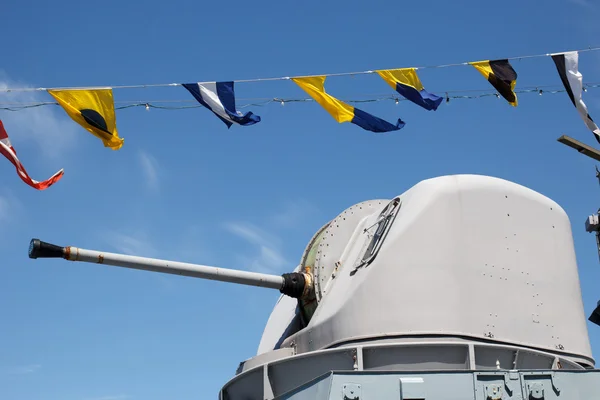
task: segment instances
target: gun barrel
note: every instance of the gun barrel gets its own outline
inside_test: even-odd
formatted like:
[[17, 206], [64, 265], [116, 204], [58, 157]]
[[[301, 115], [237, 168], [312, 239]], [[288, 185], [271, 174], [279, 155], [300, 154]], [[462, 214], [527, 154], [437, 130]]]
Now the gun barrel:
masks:
[[179, 262], [97, 251], [73, 247], [61, 247], [32, 238], [29, 248], [29, 258], [63, 258], [67, 260], [109, 265], [127, 268], [152, 271], [234, 283], [276, 289], [287, 295], [293, 296], [299, 289], [298, 284], [302, 284], [304, 290], [304, 278], [299, 283], [297, 274], [285, 274], [281, 276], [238, 270], [226, 269], [210, 266]]

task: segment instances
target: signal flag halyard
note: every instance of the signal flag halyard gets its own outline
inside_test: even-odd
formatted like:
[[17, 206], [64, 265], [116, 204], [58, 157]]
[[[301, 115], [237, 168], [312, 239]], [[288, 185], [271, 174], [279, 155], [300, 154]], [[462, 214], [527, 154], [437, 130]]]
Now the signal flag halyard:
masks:
[[398, 130], [404, 127], [405, 123], [399, 118], [396, 126], [386, 121], [354, 107], [349, 105], [325, 92], [324, 85], [327, 76], [316, 76], [314, 77], [296, 77], [291, 79], [318, 103], [339, 123], [350, 122], [372, 132], [388, 132]]
[[54, 97], [72, 119], [92, 134], [101, 139], [105, 146], [117, 151], [122, 147], [124, 140], [118, 136], [118, 132], [116, 126], [116, 120], [113, 97], [111, 88], [103, 89], [48, 89], [47, 92]]
[[432, 94], [426, 91], [418, 76], [415, 68], [401, 68], [403, 69], [380, 70], [374, 71], [397, 92], [407, 99], [429, 111], [437, 109], [443, 100], [443, 98], [434, 94]]
[[474, 62], [470, 62], [469, 64], [476, 68], [488, 81], [512, 106], [516, 107], [518, 103], [517, 97], [514, 91], [517, 79], [517, 74], [507, 59], [502, 59], [500, 60], [489, 60]]
[[226, 82], [190, 83], [181, 85], [188, 90], [198, 102], [210, 110], [230, 128], [234, 123], [244, 126], [252, 125], [261, 121], [261, 117], [250, 112], [243, 114], [236, 110], [234, 87], [234, 81]]
[[48, 179], [41, 182], [34, 180], [30, 177], [18, 158], [16, 152], [13, 147], [8, 136], [1, 120], [0, 121], [0, 153], [10, 161], [14, 165], [19, 176], [26, 184], [38, 190], [45, 190], [56, 182], [61, 179], [64, 173], [63, 169], [61, 169]]
[[594, 133], [596, 139], [600, 144], [600, 130], [596, 124], [588, 113], [587, 107], [582, 98], [582, 92], [583, 88], [582, 79], [582, 75], [578, 69], [578, 51], [573, 52], [559, 53], [551, 55], [557, 69], [558, 73], [571, 101], [576, 108], [587, 127]]

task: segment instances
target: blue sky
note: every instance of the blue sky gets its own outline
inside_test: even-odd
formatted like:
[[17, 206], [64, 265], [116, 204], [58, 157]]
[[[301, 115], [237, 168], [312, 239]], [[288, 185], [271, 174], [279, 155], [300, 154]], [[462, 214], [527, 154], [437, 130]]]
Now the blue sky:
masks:
[[[239, 362], [255, 354], [264, 324], [279, 294], [275, 291], [125, 269], [26, 258], [29, 239], [35, 237], [60, 244], [280, 274], [294, 268], [312, 234], [324, 223], [355, 202], [398, 195], [422, 179], [454, 173], [474, 173], [498, 176], [530, 187], [560, 203], [571, 219], [587, 315], [600, 297], [600, 272], [594, 237], [584, 231], [584, 219], [600, 207], [600, 189], [594, 175], [594, 162], [555, 141], [564, 133], [590, 144], [596, 143], [565, 94], [521, 94], [516, 109], [499, 99], [453, 100], [431, 113], [407, 102], [382, 101], [358, 106], [390, 122], [402, 117], [407, 127], [384, 135], [367, 132], [351, 124], [338, 124], [316, 103], [271, 104], [244, 108], [262, 116], [259, 125], [229, 129], [206, 109], [168, 110], [133, 108], [117, 111], [118, 130], [125, 143], [121, 150], [113, 152], [71, 120], [57, 105], [12, 112], [0, 110], [0, 116], [22, 161], [34, 179], [42, 180], [64, 167], [63, 180], [41, 193], [21, 183], [8, 161], [0, 162], [0, 255], [0, 397], [5, 399], [48, 400], [192, 399], [215, 398], [220, 387], [232, 376]], [[85, 6], [80, 2], [6, 1], [2, 4], [0, 86], [37, 87], [118, 85], [245, 79], [431, 65], [554, 52], [598, 46], [600, 5], [582, 0], [507, 1], [499, 5], [475, 1], [448, 2], [346, 1], [287, 3], [279, 1], [246, 2], [110, 1]], [[418, 71], [427, 90], [442, 95], [447, 91], [491, 88], [471, 66]], [[326, 89], [342, 99], [394, 94], [378, 76], [328, 77]], [[290, 81], [236, 84], [239, 105], [260, 98], [307, 98], [304, 92]], [[550, 57], [512, 62], [519, 75], [517, 87], [561, 84]], [[182, 87], [114, 90], [115, 102], [193, 99]], [[586, 82], [600, 82], [600, 51], [580, 54], [580, 69]], [[53, 100], [44, 92], [0, 94], [0, 102]], [[593, 117], [600, 121], [600, 89], [589, 89], [584, 98]], [[600, 327], [588, 326], [595, 356], [600, 355]]]

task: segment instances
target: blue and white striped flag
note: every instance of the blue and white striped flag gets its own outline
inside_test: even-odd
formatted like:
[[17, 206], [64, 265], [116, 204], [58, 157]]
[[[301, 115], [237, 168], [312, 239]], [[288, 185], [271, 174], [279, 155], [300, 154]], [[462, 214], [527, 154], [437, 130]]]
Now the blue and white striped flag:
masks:
[[198, 102], [210, 110], [230, 128], [234, 123], [245, 126], [254, 124], [261, 121], [261, 118], [251, 112], [244, 114], [236, 110], [234, 88], [234, 81], [222, 82], [194, 83], [182, 84], [194, 97]]

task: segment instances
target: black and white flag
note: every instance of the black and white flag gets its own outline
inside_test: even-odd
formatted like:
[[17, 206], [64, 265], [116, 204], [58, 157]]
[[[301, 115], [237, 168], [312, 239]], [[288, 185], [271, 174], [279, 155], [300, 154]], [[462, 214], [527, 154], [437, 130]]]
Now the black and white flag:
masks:
[[580, 115], [589, 129], [595, 134], [596, 139], [600, 144], [600, 130], [589, 114], [586, 106], [582, 99], [582, 75], [578, 70], [578, 51], [559, 53], [551, 55], [563, 84], [572, 102], [577, 109]]

